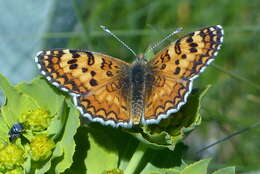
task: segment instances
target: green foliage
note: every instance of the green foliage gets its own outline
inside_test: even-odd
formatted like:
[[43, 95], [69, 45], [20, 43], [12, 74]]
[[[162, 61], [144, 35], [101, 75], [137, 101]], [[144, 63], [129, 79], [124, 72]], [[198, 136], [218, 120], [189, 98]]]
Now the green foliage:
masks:
[[[65, 97], [60, 93], [54, 91], [54, 89], [47, 84], [43, 78], [37, 78], [31, 83], [22, 83], [12, 87], [7, 80], [2, 76], [0, 76], [0, 85], [6, 97], [6, 101], [5, 105], [1, 107], [1, 127], [3, 127], [1, 132], [5, 132], [1, 138], [4, 144], [6, 144], [1, 150], [5, 151], [7, 147], [11, 146], [11, 143], [4, 143], [8, 141], [8, 133], [11, 126], [17, 122], [21, 122], [25, 125], [25, 130], [22, 135], [21, 139], [17, 139], [15, 143], [18, 147], [22, 148], [25, 153], [25, 158], [26, 160], [23, 166], [24, 170], [28, 173], [43, 173], [50, 170], [53, 162], [59, 161], [59, 164], [55, 166], [56, 173], [60, 173], [64, 171], [72, 164], [72, 160], [75, 149], [75, 143], [73, 137], [80, 124], [78, 111], [73, 107], [69, 100], [65, 102]], [[38, 125], [47, 125], [39, 129], [35, 129], [35, 122]], [[25, 120], [25, 116], [27, 116], [27, 120]], [[52, 122], [48, 122], [49, 118]]]
[[[14, 170], [20, 171], [21, 169], [28, 173], [43, 173], [47, 172], [54, 173], [85, 173], [110, 174], [129, 174], [140, 173], [144, 174], [155, 173], [181, 173], [185, 174], [195, 170], [198, 173], [206, 173], [207, 165], [209, 161], [199, 162], [189, 165], [183, 164], [181, 161], [183, 152], [188, 148], [179, 142], [201, 123], [201, 118], [199, 111], [201, 99], [208, 89], [196, 90], [190, 95], [188, 102], [179, 112], [174, 114], [157, 125], [143, 126], [138, 126], [132, 129], [116, 129], [111, 127], [103, 126], [97, 123], [85, 123], [83, 127], [80, 127], [79, 113], [76, 108], [72, 103], [70, 97], [65, 96], [57, 89], [48, 84], [43, 78], [36, 77], [31, 83], [23, 83], [13, 86], [0, 74], [0, 85], [6, 97], [6, 102], [1, 108], [1, 140], [2, 140], [0, 152], [1, 156], [0, 161], [0, 172], [10, 172]], [[25, 129], [20, 137], [13, 142], [9, 142], [8, 137], [8, 133], [11, 126], [18, 122], [22, 123]], [[11, 149], [17, 149], [12, 151], [12, 155], [7, 155]], [[87, 120], [82, 120], [84, 124]]]

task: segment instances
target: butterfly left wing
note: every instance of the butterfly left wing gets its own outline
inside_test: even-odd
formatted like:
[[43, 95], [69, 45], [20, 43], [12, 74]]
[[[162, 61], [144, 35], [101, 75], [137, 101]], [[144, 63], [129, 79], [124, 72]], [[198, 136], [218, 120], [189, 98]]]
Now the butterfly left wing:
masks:
[[154, 80], [151, 89], [146, 95], [146, 103], [144, 117], [144, 123], [155, 123], [160, 121], [160, 119], [165, 118], [171, 113], [177, 112], [183, 104], [185, 104], [188, 96], [192, 88], [192, 82], [214, 59], [218, 52], [223, 41], [223, 31], [222, 26], [219, 25], [215, 26], [207, 27], [189, 34], [177, 40], [155, 55], [147, 64], [151, 67]]
[[116, 127], [121, 126], [127, 127], [131, 125], [129, 115], [129, 103], [127, 98], [122, 95], [123, 89], [126, 85], [122, 80], [122, 76], [126, 73], [123, 71], [129, 67], [128, 63], [112, 57], [98, 53], [81, 50], [55, 49], [47, 51], [41, 51], [34, 60], [42, 73], [50, 83], [73, 96], [73, 101], [80, 111], [82, 115], [93, 121], [101, 122], [103, 124], [109, 124]]
[[44, 75], [49, 82], [58, 87], [65, 92], [69, 92], [72, 96], [88, 94], [90, 91], [94, 90], [99, 87], [101, 83], [104, 83], [114, 78], [119, 75], [122, 66], [128, 66], [128, 63], [122, 61], [118, 59], [105, 55], [98, 53], [82, 50], [56, 49], [45, 51], [39, 52], [35, 58], [37, 65], [40, 70], [42, 75]]

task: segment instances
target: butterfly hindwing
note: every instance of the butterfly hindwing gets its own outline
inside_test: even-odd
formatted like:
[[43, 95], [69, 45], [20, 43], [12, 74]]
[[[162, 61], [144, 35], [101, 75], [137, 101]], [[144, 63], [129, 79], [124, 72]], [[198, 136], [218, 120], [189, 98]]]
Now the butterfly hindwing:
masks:
[[146, 102], [144, 116], [144, 124], [150, 124], [157, 123], [163, 118], [165, 118], [170, 115], [168, 111], [174, 112], [177, 112], [180, 108], [186, 101], [190, 91], [192, 82], [187, 80], [185, 81], [181, 81], [181, 82], [176, 79], [172, 79], [162, 75], [158, 75], [156, 76], [155, 77], [155, 82], [151, 88], [151, 95], [146, 95]]
[[127, 93], [123, 94], [122, 85], [120, 78], [112, 80], [114, 81], [110, 82], [103, 86], [102, 86], [97, 90], [92, 92], [94, 93], [90, 95], [75, 96], [73, 100], [75, 105], [76, 105], [83, 115], [92, 121], [100, 122], [106, 125], [110, 125], [114, 127], [122, 126], [123, 127], [131, 127], [132, 124], [130, 118], [130, 108]]

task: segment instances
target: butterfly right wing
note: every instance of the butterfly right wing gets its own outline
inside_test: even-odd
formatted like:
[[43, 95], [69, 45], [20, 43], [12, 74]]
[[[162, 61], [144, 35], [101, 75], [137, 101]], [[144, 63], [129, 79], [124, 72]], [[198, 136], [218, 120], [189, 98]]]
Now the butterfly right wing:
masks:
[[181, 106], [185, 104], [188, 96], [191, 91], [193, 80], [198, 77], [201, 72], [214, 60], [223, 42], [224, 31], [220, 25], [207, 27], [191, 33], [177, 40], [155, 55], [148, 63], [151, 67], [154, 78], [150, 92], [146, 96], [146, 102], [144, 122], [147, 123], [158, 123], [160, 119], [165, 118], [171, 113], [177, 112]]

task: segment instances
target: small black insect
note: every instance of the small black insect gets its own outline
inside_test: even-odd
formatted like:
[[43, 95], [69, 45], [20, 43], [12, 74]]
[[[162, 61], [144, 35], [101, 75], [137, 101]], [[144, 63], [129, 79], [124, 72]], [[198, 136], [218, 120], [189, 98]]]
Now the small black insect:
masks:
[[12, 142], [17, 138], [21, 136], [22, 132], [24, 131], [24, 127], [22, 123], [15, 123], [10, 129], [8, 135], [9, 133], [9, 141]]

